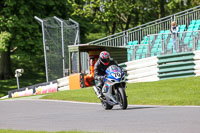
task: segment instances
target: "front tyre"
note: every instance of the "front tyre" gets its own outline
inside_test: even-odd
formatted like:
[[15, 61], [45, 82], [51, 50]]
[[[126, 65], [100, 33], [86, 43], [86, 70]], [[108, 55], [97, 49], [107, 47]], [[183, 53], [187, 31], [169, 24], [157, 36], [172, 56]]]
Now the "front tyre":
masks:
[[106, 110], [110, 110], [114, 107], [105, 102], [101, 100], [102, 107]]
[[126, 109], [127, 107], [127, 97], [125, 92], [123, 88], [119, 87], [118, 89], [119, 93], [118, 92], [119, 100], [119, 104], [121, 109]]

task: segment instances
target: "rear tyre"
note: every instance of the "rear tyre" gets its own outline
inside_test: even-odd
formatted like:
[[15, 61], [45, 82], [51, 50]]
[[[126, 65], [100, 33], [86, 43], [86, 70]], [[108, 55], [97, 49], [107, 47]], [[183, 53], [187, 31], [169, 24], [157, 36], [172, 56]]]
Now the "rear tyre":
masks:
[[118, 94], [119, 98], [119, 104], [121, 109], [126, 109], [128, 104], [127, 101], [127, 97], [125, 92], [123, 88], [120, 87], [118, 88], [119, 92]]
[[101, 100], [101, 103], [104, 109], [106, 110], [110, 110], [114, 107], [105, 102]]

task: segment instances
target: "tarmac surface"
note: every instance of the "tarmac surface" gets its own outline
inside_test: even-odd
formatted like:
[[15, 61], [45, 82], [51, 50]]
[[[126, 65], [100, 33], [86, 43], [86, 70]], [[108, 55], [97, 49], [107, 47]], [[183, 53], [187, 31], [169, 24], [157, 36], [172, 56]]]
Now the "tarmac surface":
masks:
[[157, 106], [129, 105], [127, 110], [121, 110], [119, 106], [115, 106], [112, 110], [104, 110], [100, 104], [90, 103], [72, 102], [52, 100], [23, 99], [17, 99], [13, 100], [0, 100], [0, 129], [30, 130], [43, 131], [85, 131], [92, 132], [115, 133], [200, 133], [200, 106]]

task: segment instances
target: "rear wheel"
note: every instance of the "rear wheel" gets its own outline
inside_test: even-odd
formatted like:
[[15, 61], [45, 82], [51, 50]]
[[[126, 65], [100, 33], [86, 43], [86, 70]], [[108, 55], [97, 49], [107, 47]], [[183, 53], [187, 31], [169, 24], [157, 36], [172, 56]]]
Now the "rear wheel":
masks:
[[105, 102], [101, 100], [101, 103], [104, 109], [106, 110], [110, 110], [114, 107]]
[[126, 109], [127, 107], [127, 97], [125, 92], [123, 88], [119, 87], [118, 89], [119, 93], [118, 94], [119, 100], [119, 104], [121, 109]]

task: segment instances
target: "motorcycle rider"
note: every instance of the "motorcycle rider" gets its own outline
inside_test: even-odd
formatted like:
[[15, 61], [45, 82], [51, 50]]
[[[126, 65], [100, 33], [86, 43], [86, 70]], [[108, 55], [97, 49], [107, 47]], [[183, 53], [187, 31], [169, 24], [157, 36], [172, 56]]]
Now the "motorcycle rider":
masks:
[[110, 58], [110, 54], [106, 51], [102, 51], [99, 56], [99, 58], [95, 65], [94, 69], [94, 73], [95, 85], [96, 87], [99, 92], [97, 95], [98, 97], [99, 98], [103, 96], [102, 92], [102, 88], [104, 84], [104, 80], [106, 72], [105, 72], [108, 67], [112, 65], [116, 65], [118, 66], [116, 62], [112, 59]]

